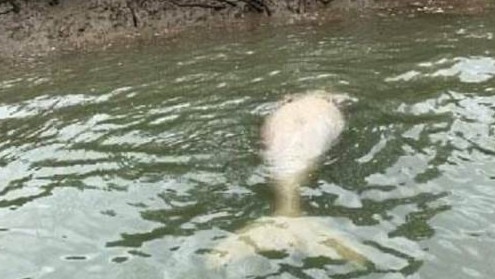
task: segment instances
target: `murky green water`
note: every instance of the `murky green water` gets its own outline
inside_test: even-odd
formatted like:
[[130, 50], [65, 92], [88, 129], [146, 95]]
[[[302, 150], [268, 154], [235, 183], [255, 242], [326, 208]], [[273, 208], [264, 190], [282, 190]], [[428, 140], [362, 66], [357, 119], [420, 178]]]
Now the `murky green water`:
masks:
[[[27, 72], [4, 67], [0, 75], [0, 279], [43, 278], [242, 278], [251, 274], [255, 278], [494, 278], [495, 246], [495, 17], [430, 16], [415, 18], [372, 19], [314, 27], [265, 28], [236, 35], [197, 36], [166, 46], [154, 46], [68, 57]], [[288, 93], [328, 87], [351, 98], [344, 109], [348, 125], [338, 144], [331, 149], [314, 177], [302, 190], [305, 214], [330, 224], [335, 231], [372, 250], [362, 252], [375, 264], [362, 268], [325, 257], [264, 257], [265, 265], [234, 267], [220, 274], [207, 269], [204, 258], [222, 237], [269, 213], [271, 193], [260, 154], [259, 126], [278, 100]]]

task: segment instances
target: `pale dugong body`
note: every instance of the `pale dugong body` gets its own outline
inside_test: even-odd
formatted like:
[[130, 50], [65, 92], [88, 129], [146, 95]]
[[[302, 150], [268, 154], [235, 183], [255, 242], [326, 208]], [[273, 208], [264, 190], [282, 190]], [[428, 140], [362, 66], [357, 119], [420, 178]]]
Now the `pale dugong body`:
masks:
[[346, 260], [364, 266], [368, 260], [359, 252], [360, 245], [329, 227], [325, 221], [317, 217], [298, 217], [301, 213], [299, 202], [299, 187], [305, 180], [310, 170], [316, 165], [319, 158], [326, 152], [339, 136], [344, 128], [344, 117], [333, 101], [330, 94], [320, 91], [291, 97], [280, 105], [266, 120], [261, 131], [264, 145], [263, 156], [267, 164], [270, 177], [273, 181], [275, 193], [274, 217], [262, 217], [221, 241], [213, 251], [208, 260], [208, 265], [216, 269], [229, 266], [250, 259], [254, 259], [265, 252], [270, 251], [277, 251], [290, 255], [304, 255], [309, 257], [322, 256], [327, 256], [334, 259]]
[[340, 135], [344, 127], [344, 117], [333, 101], [331, 95], [321, 91], [291, 97], [272, 114], [268, 117], [262, 128], [262, 139], [265, 146], [263, 156], [267, 163], [270, 175], [274, 182], [275, 192], [275, 215], [296, 216], [300, 213], [298, 187], [304, 180], [308, 173], [314, 166], [319, 158], [328, 150], [331, 145]]

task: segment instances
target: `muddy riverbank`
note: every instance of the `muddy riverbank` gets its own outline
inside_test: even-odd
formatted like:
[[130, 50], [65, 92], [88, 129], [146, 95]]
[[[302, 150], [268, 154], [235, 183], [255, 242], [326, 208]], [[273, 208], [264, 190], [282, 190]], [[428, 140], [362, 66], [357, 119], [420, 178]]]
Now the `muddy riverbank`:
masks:
[[287, 24], [304, 21], [327, 20], [335, 20], [343, 17], [347, 10], [370, 11], [387, 15], [393, 15], [397, 13], [463, 13], [470, 14], [484, 12], [493, 1], [487, 0], [472, 0], [468, 1], [452, 0], [394, 0], [290, 0], [276, 1], [254, 0], [94, 0], [87, 1], [49, 0], [38, 1], [29, 0], [0, 0], [0, 58], [43, 56], [63, 50], [102, 48], [115, 44], [173, 36], [188, 28], [194, 27], [207, 28], [235, 28], [252, 27], [262, 23]]

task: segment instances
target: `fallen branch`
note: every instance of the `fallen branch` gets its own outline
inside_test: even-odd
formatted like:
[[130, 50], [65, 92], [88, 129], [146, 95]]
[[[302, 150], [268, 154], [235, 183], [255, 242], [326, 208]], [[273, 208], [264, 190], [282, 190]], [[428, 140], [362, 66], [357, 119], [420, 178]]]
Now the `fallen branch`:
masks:
[[[215, 5], [215, 4], [200, 3], [194, 2], [188, 2], [182, 3], [176, 0], [170, 0], [171, 3], [179, 7], [197, 7], [201, 8], [212, 9], [216, 11], [221, 10], [226, 8], [226, 6], [222, 4]], [[223, 2], [228, 2], [226, 1], [220, 1]]]

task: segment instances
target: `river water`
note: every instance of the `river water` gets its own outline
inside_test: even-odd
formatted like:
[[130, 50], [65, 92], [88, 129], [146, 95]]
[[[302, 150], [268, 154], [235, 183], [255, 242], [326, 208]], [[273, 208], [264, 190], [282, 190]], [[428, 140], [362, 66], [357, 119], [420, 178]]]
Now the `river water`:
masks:
[[[191, 34], [174, 42], [56, 58], [30, 70], [6, 67], [0, 68], [0, 279], [43, 278], [315, 278], [495, 278], [495, 50], [495, 16], [424, 15], [413, 18], [366, 18], [316, 26], [266, 27], [234, 34]], [[265, 254], [252, 258], [212, 271], [205, 261], [218, 243], [256, 219], [269, 215], [273, 196], [262, 159], [259, 129], [264, 118], [284, 95], [315, 89], [332, 90], [345, 98], [343, 109], [347, 123], [345, 131], [307, 183], [301, 189], [305, 220], [317, 220], [358, 247], [371, 264], [360, 266], [327, 256]]]

